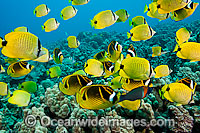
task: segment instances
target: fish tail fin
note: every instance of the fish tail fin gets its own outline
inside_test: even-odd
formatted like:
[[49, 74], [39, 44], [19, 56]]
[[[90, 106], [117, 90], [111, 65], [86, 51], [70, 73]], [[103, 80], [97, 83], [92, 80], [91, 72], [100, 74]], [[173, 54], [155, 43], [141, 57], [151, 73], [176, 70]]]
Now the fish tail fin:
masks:
[[112, 86], [112, 82], [110, 80], [108, 83], [108, 86]]
[[148, 11], [149, 9], [147, 5], [148, 4], [145, 4], [144, 11], [144, 13]]
[[46, 29], [45, 28], [45, 26], [43, 25], [41, 25], [42, 30]]
[[19, 82], [18, 89], [22, 88], [21, 87], [21, 84]]
[[180, 44], [176, 44], [176, 45], [173, 51], [174, 52], [178, 51], [179, 45]]
[[94, 21], [92, 20], [90, 20], [90, 24], [93, 29], [94, 26]]
[[174, 14], [176, 14], [174, 12], [170, 12], [171, 16], [171, 19], [174, 20], [175, 18]]
[[61, 14], [60, 13], [60, 18], [63, 19], [63, 15]]
[[49, 76], [50, 72], [49, 74], [49, 71], [46, 71], [47, 76]]
[[129, 20], [129, 26], [132, 26], [132, 22], [133, 21]]
[[130, 91], [125, 95], [121, 95], [119, 101], [120, 102], [125, 100], [134, 101], [140, 99], [142, 99], [144, 96], [144, 88], [143, 87], [139, 87], [139, 88], [134, 89]]
[[33, 10], [33, 14], [35, 15], [36, 14], [36, 10]]
[[128, 31], [127, 34], [127, 39], [131, 38], [131, 35]]

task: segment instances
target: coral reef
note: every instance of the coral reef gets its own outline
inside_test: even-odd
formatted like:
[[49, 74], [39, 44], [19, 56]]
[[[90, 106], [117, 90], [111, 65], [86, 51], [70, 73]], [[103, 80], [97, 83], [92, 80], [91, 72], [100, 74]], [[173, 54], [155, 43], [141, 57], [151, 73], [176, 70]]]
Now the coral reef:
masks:
[[181, 132], [188, 132], [186, 133], [192, 132], [193, 124], [194, 124], [193, 122], [194, 120], [192, 116], [190, 116], [189, 112], [183, 107], [182, 106], [176, 107], [172, 105], [168, 106], [168, 109], [170, 110], [169, 112], [172, 117], [175, 121], [175, 126], [171, 128], [171, 131], [178, 133]]

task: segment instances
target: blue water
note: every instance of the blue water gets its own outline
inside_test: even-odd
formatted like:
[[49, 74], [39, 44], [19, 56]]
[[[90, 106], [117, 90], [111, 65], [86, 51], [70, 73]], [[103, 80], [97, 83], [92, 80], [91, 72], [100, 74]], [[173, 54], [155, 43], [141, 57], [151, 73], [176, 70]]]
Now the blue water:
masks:
[[[146, 15], [143, 12], [145, 4], [149, 4], [152, 0], [125, 0], [127, 1], [119, 0], [91, 0], [88, 4], [74, 7], [78, 9], [78, 12], [76, 16], [70, 19], [65, 21], [60, 18], [60, 11], [65, 7], [71, 5], [67, 0], [2, 0], [1, 2], [0, 15], [1, 19], [0, 24], [0, 36], [3, 37], [12, 30], [20, 26], [24, 26], [28, 27], [29, 31], [39, 37], [42, 43], [54, 41], [61, 39], [66, 38], [65, 31], [70, 35], [78, 35], [79, 32], [86, 31], [98, 32], [99, 31], [111, 31], [116, 30], [114, 31], [120, 32], [129, 31], [130, 29], [127, 21], [124, 23], [117, 23], [111, 26], [101, 30], [96, 30], [92, 29], [89, 23], [94, 16], [101, 11], [106, 10], [111, 10], [116, 11], [120, 9], [126, 9], [130, 15], [130, 19], [138, 15], [142, 15], [146, 18], [149, 25], [169, 23], [177, 23], [169, 19], [164, 21], [159, 22], [157, 19], [151, 18]], [[47, 33], [41, 30], [41, 25], [48, 19], [54, 17], [61, 23], [58, 29], [49, 33]], [[48, 15], [40, 18], [34, 17], [33, 11], [37, 5], [41, 4], [46, 4], [52, 10]], [[194, 14], [188, 18], [187, 18], [182, 21], [188, 23], [197, 19], [200, 19], [200, 5], [196, 10]], [[194, 2], [198, 2], [200, 0], [194, 0]]]

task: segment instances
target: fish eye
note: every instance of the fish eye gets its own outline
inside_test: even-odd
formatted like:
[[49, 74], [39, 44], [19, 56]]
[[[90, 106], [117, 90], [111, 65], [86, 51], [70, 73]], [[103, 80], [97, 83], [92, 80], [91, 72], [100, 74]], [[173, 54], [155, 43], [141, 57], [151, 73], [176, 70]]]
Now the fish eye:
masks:
[[94, 21], [94, 24], [97, 24], [97, 21]]
[[122, 65], [121, 64], [120, 69], [123, 69], [124, 67], [124, 65]]
[[131, 33], [131, 36], [133, 36], [133, 33]]
[[110, 84], [113, 85], [113, 83]]
[[126, 79], [126, 83], [128, 83], [128, 79]]

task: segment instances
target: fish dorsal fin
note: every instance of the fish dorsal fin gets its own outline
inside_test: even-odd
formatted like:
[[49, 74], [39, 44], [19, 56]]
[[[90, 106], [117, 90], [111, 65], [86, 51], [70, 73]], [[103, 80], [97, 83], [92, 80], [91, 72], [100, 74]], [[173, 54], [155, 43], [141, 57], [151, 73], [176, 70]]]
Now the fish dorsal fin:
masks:
[[195, 85], [195, 82], [187, 77], [186, 78], [179, 80], [178, 83], [182, 83], [189, 87], [189, 88], [194, 89]]

